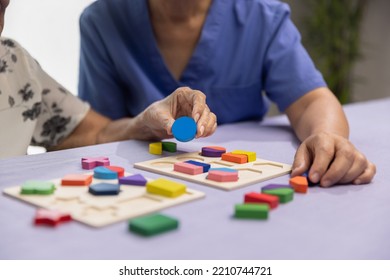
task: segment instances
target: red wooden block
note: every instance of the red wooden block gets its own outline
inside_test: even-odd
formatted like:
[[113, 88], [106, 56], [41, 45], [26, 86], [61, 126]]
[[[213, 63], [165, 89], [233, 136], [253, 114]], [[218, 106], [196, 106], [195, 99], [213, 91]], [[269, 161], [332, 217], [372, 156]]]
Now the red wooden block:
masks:
[[34, 221], [35, 225], [43, 225], [56, 226], [60, 223], [67, 222], [72, 220], [70, 214], [61, 212], [57, 210], [39, 209], [38, 208]]
[[233, 182], [238, 181], [238, 172], [233, 172], [215, 171], [209, 171], [208, 174], [207, 179], [219, 182]]
[[279, 197], [272, 195], [261, 193], [252, 192], [250, 193], [245, 194], [244, 201], [246, 203], [264, 203], [268, 204], [271, 209], [273, 209], [277, 207], [279, 203]]
[[123, 177], [124, 177], [125, 170], [124, 169], [124, 168], [117, 166], [106, 166], [104, 167], [114, 172], [117, 172], [118, 176], [118, 178]]
[[61, 183], [62, 186], [89, 186], [92, 182], [93, 177], [92, 175], [78, 174], [72, 174], [70, 175], [66, 175], [66, 176], [62, 178]]
[[295, 192], [300, 193], [307, 193], [308, 187], [308, 181], [306, 177], [302, 176], [294, 176], [296, 177], [290, 178], [289, 183], [294, 189]]
[[226, 153], [224, 154], [222, 154], [222, 160], [223, 160], [227, 161], [241, 164], [249, 162], [248, 161], [248, 159], [247, 155], [238, 154]]
[[175, 171], [192, 175], [195, 175], [203, 173], [203, 167], [201, 166], [196, 165], [188, 163], [182, 162], [178, 162], [174, 164], [174, 171]]

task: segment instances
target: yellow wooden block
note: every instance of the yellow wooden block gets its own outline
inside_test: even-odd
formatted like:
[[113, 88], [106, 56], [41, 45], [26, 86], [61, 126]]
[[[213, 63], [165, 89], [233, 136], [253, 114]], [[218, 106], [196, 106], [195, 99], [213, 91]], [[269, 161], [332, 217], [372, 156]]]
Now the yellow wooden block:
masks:
[[247, 155], [248, 159], [248, 162], [256, 161], [256, 153], [254, 152], [242, 150], [235, 150], [230, 153], [235, 154]]
[[157, 155], [161, 155], [162, 153], [162, 143], [160, 142], [156, 142], [154, 143], [150, 143], [149, 146], [149, 153]]
[[186, 185], [176, 182], [168, 180], [163, 178], [160, 178], [153, 181], [147, 182], [146, 187], [147, 192], [168, 197], [177, 197], [185, 193], [186, 191]]

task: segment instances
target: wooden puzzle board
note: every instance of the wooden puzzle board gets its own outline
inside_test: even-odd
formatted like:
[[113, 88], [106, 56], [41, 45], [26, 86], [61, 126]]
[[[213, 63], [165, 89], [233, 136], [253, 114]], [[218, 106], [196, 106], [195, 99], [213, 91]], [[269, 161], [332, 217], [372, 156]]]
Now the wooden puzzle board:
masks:
[[[179, 197], [171, 198], [150, 194], [146, 192], [146, 187], [125, 185], [120, 186], [121, 191], [118, 195], [102, 196], [96, 196], [89, 193], [88, 186], [78, 187], [60, 186], [61, 179], [48, 180], [56, 185], [56, 191], [51, 195], [20, 195], [21, 186], [10, 187], [3, 190], [4, 193], [15, 198], [29, 203], [36, 206], [49, 209], [55, 209], [70, 213], [73, 219], [80, 222], [93, 227], [101, 227], [128, 219], [158, 211], [168, 207], [184, 203], [204, 197], [204, 193], [186, 188], [187, 192]], [[92, 184], [101, 182], [117, 184], [118, 180], [101, 180], [93, 178]], [[133, 175], [127, 172], [125, 176]], [[93, 173], [84, 173], [88, 175]]]
[[[256, 161], [243, 164], [239, 164], [222, 160], [219, 158], [207, 157], [201, 156], [199, 152], [195, 152], [191, 153], [187, 153], [174, 156], [160, 158], [143, 162], [135, 163], [134, 167], [148, 171], [182, 179], [201, 184], [225, 190], [234, 190], [249, 185], [267, 180], [290, 173], [291, 171], [291, 165], [257, 158]], [[186, 161], [188, 160], [194, 160], [206, 163], [211, 164], [211, 168], [215, 168], [226, 167], [238, 170], [239, 180], [235, 182], [217, 182], [206, 179], [208, 173], [204, 173], [196, 175], [191, 175], [178, 172], [173, 170], [174, 163]]]

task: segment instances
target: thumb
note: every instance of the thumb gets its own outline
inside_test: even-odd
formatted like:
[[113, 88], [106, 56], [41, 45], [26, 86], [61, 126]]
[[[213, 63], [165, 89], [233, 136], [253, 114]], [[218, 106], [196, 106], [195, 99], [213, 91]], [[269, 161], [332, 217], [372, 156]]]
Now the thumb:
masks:
[[309, 170], [310, 164], [310, 153], [306, 145], [304, 143], [299, 146], [299, 147], [295, 155], [294, 160], [292, 167], [291, 177], [293, 177], [301, 175], [305, 172]]
[[163, 121], [163, 125], [165, 130], [168, 135], [172, 135], [172, 126], [175, 120], [174, 120], [172, 116], [168, 115], [170, 116], [166, 116], [166, 117]]

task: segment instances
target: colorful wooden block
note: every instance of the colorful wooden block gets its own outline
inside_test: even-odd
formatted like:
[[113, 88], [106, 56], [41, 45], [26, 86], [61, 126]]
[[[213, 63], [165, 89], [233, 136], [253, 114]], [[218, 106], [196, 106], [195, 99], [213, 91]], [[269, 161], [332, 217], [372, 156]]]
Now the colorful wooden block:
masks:
[[197, 126], [195, 122], [192, 118], [185, 116], [184, 116], [175, 120], [175, 121], [172, 126], [172, 133], [176, 140], [180, 141], [181, 142], [187, 142], [192, 140], [195, 138], [197, 130]]
[[269, 209], [269, 205], [267, 204], [253, 203], [246, 203], [244, 204], [236, 204], [235, 207], [235, 217], [237, 218], [252, 219], [263, 219], [263, 220], [268, 218]]
[[34, 224], [37, 225], [43, 225], [56, 226], [61, 223], [66, 222], [68, 222], [72, 220], [71, 215], [67, 213], [61, 212], [57, 210], [39, 209], [38, 209], [36, 213], [36, 215], [34, 219]]
[[308, 181], [306, 177], [302, 176], [296, 176], [292, 178], [290, 178], [289, 182], [292, 187], [293, 187], [295, 192], [300, 193], [307, 193], [308, 187]]
[[223, 160], [228, 161], [230, 162], [242, 164], [247, 162], [248, 159], [246, 155], [235, 154], [229, 153], [225, 153], [221, 155], [222, 159]]
[[150, 236], [158, 234], [172, 230], [177, 229], [179, 225], [179, 221], [175, 218], [160, 214], [154, 214], [148, 216], [137, 218], [130, 220], [129, 225], [129, 230], [135, 233], [145, 236]]
[[211, 165], [210, 164], [197, 161], [191, 160], [187, 160], [189, 161], [185, 161], [185, 163], [193, 164], [194, 165], [201, 166], [203, 169], [203, 173], [205, 173], [209, 171]]
[[53, 194], [55, 189], [55, 185], [54, 184], [50, 182], [40, 181], [27, 181], [21, 185], [21, 189], [20, 193], [24, 195], [48, 195]]
[[135, 175], [126, 176], [128, 177], [123, 177], [119, 178], [119, 184], [130, 185], [141, 186], [145, 186], [147, 182], [147, 180], [140, 174], [133, 174]]
[[106, 180], [113, 179], [117, 179], [118, 177], [118, 173], [115, 171], [113, 171], [105, 167], [100, 166], [93, 169], [94, 173], [93, 177], [99, 179], [108, 179]]
[[211, 168], [210, 167], [209, 172], [212, 171], [216, 171], [231, 172], [236, 173], [239, 171], [235, 169], [222, 167], [223, 168]]
[[104, 167], [112, 171], [117, 173], [117, 177], [119, 178], [124, 176], [125, 171], [124, 168], [117, 166], [106, 166]]
[[93, 177], [92, 175], [82, 174], [69, 174], [71, 175], [67, 175], [62, 178], [61, 183], [62, 186], [89, 186], [92, 182]]
[[97, 158], [89, 157], [85, 157], [81, 159], [82, 168], [88, 170], [92, 169], [98, 166], [106, 166], [110, 165], [110, 162], [108, 157], [95, 157]]
[[292, 188], [290, 185], [278, 184], [269, 184], [261, 188], [262, 191], [265, 190], [277, 189], [284, 188], [289, 188], [293, 189]]
[[150, 143], [149, 146], [149, 153], [152, 154], [157, 155], [161, 155], [162, 153], [162, 143], [160, 142], [153, 142], [155, 143]]
[[233, 182], [238, 181], [239, 177], [238, 176], [238, 172], [230, 172], [218, 171], [213, 170], [208, 172], [207, 179], [219, 182]]
[[101, 183], [96, 183], [98, 184], [94, 184], [89, 187], [89, 193], [90, 193], [97, 196], [110, 195], [118, 195], [120, 191], [120, 186], [119, 184]]
[[247, 162], [251, 162], [256, 161], [256, 153], [254, 152], [242, 150], [235, 150], [230, 153], [234, 154], [238, 154], [245, 155], [247, 156]]
[[222, 154], [226, 153], [226, 149], [224, 147], [216, 146], [205, 146], [207, 147], [202, 147], [201, 151], [201, 155], [207, 157], [221, 157], [222, 155]]
[[173, 142], [164, 141], [163, 143], [162, 141], [162, 150], [165, 151], [173, 153], [177, 151], [177, 144]]
[[203, 174], [203, 168], [202, 166], [194, 165], [189, 163], [183, 162], [178, 162], [174, 164], [174, 171], [175, 171], [191, 175]]
[[180, 196], [186, 192], [186, 185], [176, 182], [162, 178], [160, 178], [155, 180], [147, 182], [146, 186], [147, 192], [167, 197], [171, 197], [171, 198]]
[[253, 192], [245, 194], [244, 201], [246, 203], [264, 203], [268, 204], [271, 209], [273, 209], [277, 207], [279, 203], [279, 198], [276, 196], [263, 193], [260, 193]]
[[279, 197], [279, 202], [281, 203], [285, 203], [289, 202], [293, 200], [294, 190], [291, 188], [278, 188], [276, 189], [262, 190], [262, 194], [263, 193], [276, 196]]

